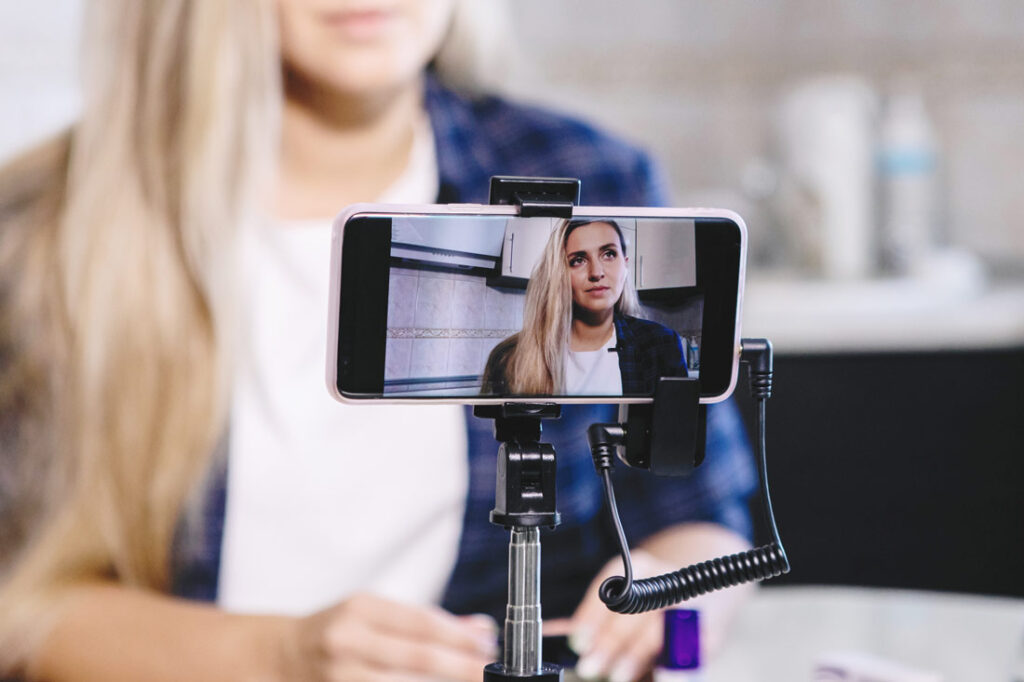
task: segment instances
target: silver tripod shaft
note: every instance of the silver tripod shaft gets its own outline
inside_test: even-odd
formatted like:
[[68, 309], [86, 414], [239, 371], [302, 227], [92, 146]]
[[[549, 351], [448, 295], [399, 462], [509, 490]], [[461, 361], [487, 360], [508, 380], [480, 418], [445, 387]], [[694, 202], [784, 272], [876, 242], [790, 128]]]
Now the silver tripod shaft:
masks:
[[509, 577], [508, 600], [504, 632], [505, 638], [503, 665], [510, 674], [524, 676], [538, 673], [542, 668], [540, 581], [540, 540], [539, 529], [535, 527], [513, 527], [509, 549]]

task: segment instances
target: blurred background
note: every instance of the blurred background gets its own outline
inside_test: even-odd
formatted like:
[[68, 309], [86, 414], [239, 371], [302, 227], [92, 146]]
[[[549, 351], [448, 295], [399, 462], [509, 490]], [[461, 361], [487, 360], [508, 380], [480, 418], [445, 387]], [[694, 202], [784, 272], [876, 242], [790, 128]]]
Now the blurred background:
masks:
[[[1019, 616], [1024, 592], [1024, 84], [1024, 4], [1018, 0], [872, 0], [576, 1], [516, 0], [513, 17], [523, 59], [507, 86], [516, 96], [577, 113], [649, 148], [666, 169], [674, 203], [731, 207], [746, 218], [751, 243], [742, 334], [770, 338], [775, 346], [775, 391], [768, 408], [769, 472], [777, 522], [793, 566], [792, 574], [766, 583], [761, 599], [746, 612], [720, 679], [806, 679], [812, 662], [831, 649], [851, 649], [962, 679], [1024, 679], [1024, 634]], [[751, 426], [754, 412], [742, 379], [735, 395]], [[993, 597], [1017, 598], [1000, 612]], [[1004, 673], [1015, 655], [1018, 678]], [[940, 679], [894, 673], [890, 679]], [[758, 543], [768, 538], [762, 522]]]
[[[762, 215], [782, 179], [776, 173], [799, 171], [801, 146], [820, 145], [825, 130], [854, 137], [871, 147], [861, 159], [835, 146], [826, 150], [848, 155], [835, 161], [852, 175], [877, 170], [874, 156], [906, 146], [925, 147], [938, 158], [930, 169], [936, 183], [933, 225], [928, 226], [936, 243], [962, 246], [1013, 269], [1024, 271], [1024, 234], [1016, 218], [1024, 213], [1024, 197], [1019, 190], [1024, 168], [1024, 8], [1018, 0], [855, 1], [773, 0], [716, 2], [649, 0], [634, 7], [608, 0], [551, 3], [527, 0], [515, 3], [517, 29], [535, 70], [515, 85], [516, 92], [580, 112], [649, 146], [661, 157], [671, 175], [677, 201], [688, 203], [727, 199], [758, 209], [755, 236], [765, 229], [783, 231], [793, 216], [775, 211]], [[757, 254], [786, 258], [759, 239]]]
[[[665, 168], [674, 204], [723, 206], [738, 211], [747, 221], [751, 243], [743, 335], [769, 337], [776, 346], [776, 394], [768, 406], [773, 495], [781, 531], [795, 569], [785, 582], [896, 587], [1024, 597], [1024, 106], [1024, 4], [1019, 0], [719, 0], [643, 0], [518, 0], [508, 5], [513, 69], [498, 80], [505, 94], [582, 116], [648, 148]], [[0, 3], [0, 159], [74, 119], [77, 106], [76, 61], [81, 0]], [[742, 382], [738, 401], [750, 414]]]
[[[989, 277], [1024, 276], [1024, 191], [1024, 6], [1018, 0], [817, 2], [813, 0], [730, 0], [710, 4], [692, 0], [647, 0], [636, 8], [611, 0], [518, 0], [510, 7], [510, 72], [499, 81], [505, 93], [582, 116], [651, 149], [667, 172], [674, 202], [684, 205], [724, 205], [740, 211], [750, 227], [753, 272], [845, 280], [907, 275], [955, 278], [965, 291]], [[0, 160], [72, 120], [78, 105], [76, 64], [82, 0], [48, 0], [36, 3], [4, 3], [0, 15]]]
[[524, 66], [509, 86], [516, 95], [575, 111], [652, 149], [667, 170], [675, 202], [686, 205], [725, 205], [744, 214], [750, 229], [751, 282], [746, 317], [746, 332], [770, 335], [783, 350], [937, 348], [1018, 345], [1024, 337], [1024, 312], [1020, 295], [990, 285], [1014, 284], [1024, 273], [1024, 192], [1024, 5], [1014, 0], [904, 2], [783, 0], [717, 2], [656, 0], [634, 7], [611, 1], [550, 3], [528, 0], [514, 4]]
[[[523, 66], [507, 83], [516, 96], [574, 112], [644, 145], [656, 155], [668, 173], [673, 200], [682, 205], [726, 206], [746, 217], [751, 243], [742, 334], [771, 338], [776, 348], [776, 391], [768, 407], [773, 502], [795, 570], [777, 583], [862, 585], [1024, 596], [1024, 304], [1024, 4], [1017, 0], [839, 1], [799, 0], [648, 0], [644, 2], [519, 0], [512, 6]], [[736, 396], [753, 424], [743, 381]]]

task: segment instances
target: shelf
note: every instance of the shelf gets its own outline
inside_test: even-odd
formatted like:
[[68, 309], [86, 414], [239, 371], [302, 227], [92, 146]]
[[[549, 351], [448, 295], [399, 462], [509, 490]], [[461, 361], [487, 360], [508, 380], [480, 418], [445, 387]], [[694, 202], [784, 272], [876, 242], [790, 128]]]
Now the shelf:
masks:
[[851, 281], [797, 279], [783, 274], [751, 273], [746, 282], [743, 316], [743, 336], [769, 338], [779, 353], [940, 350], [1024, 347], [1024, 281], [988, 283], [977, 262], [961, 253], [951, 252], [937, 255], [913, 277]]

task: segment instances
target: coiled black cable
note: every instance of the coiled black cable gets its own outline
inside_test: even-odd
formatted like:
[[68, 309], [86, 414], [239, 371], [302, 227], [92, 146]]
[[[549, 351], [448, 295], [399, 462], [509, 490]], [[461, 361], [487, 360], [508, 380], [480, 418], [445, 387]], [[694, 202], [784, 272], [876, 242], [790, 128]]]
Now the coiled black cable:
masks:
[[765, 402], [772, 392], [772, 345], [764, 339], [744, 339], [741, 360], [750, 367], [750, 387], [758, 405], [758, 432], [757, 443], [759, 475], [765, 519], [773, 537], [773, 542], [747, 551], [695, 564], [667, 574], [634, 581], [628, 545], [618, 514], [610, 473], [611, 459], [603, 456], [598, 466], [603, 481], [606, 501], [616, 530], [624, 567], [625, 576], [615, 576], [603, 581], [598, 595], [610, 610], [620, 613], [637, 614], [670, 606], [706, 593], [744, 583], [762, 580], [789, 572], [790, 566], [777, 529], [769, 493], [766, 460], [766, 415]]

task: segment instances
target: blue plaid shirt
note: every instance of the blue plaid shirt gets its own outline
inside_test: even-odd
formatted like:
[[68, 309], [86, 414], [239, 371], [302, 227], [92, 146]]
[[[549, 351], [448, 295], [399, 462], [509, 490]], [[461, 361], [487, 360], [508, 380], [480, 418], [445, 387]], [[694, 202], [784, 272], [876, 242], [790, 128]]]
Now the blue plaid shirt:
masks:
[[654, 321], [640, 319], [625, 315], [616, 315], [614, 320], [617, 340], [616, 345], [624, 395], [652, 395], [658, 378], [664, 376], [687, 376], [687, 367], [680, 337], [676, 332]]
[[[435, 135], [441, 184], [439, 203], [486, 202], [491, 175], [557, 176], [581, 178], [581, 203], [592, 205], [663, 205], [664, 190], [649, 158], [630, 146], [605, 135], [583, 123], [534, 108], [518, 106], [492, 96], [469, 100], [444, 88], [428, 76], [425, 101]], [[717, 522], [745, 534], [751, 533], [746, 501], [756, 483], [751, 454], [737, 410], [729, 402], [708, 409], [707, 458], [689, 479], [665, 479], [621, 466], [615, 470], [616, 492], [626, 534], [635, 543], [666, 527], [685, 521]], [[616, 421], [615, 406], [565, 406], [562, 418], [544, 424], [544, 440], [554, 445], [557, 455], [557, 505], [563, 521], [556, 530], [543, 533], [542, 591], [546, 618], [571, 614], [599, 568], [616, 553], [614, 534], [602, 510], [601, 482], [594, 471], [585, 437], [586, 426], [597, 421]], [[493, 421], [476, 419], [467, 408], [469, 459], [468, 495], [458, 557], [441, 604], [454, 613], [484, 612], [503, 619], [506, 598], [508, 532], [487, 520], [494, 503], [497, 445], [492, 434]], [[198, 527], [183, 525], [176, 544], [173, 592], [181, 596], [212, 601], [216, 595], [226, 496], [224, 471], [214, 474], [205, 513]]]

